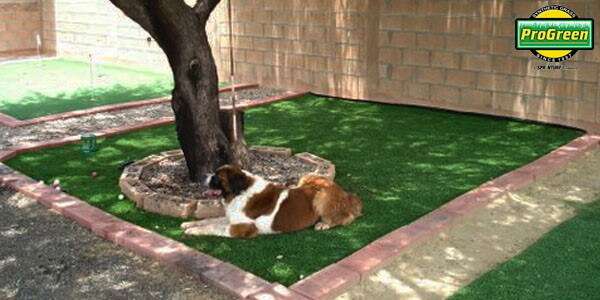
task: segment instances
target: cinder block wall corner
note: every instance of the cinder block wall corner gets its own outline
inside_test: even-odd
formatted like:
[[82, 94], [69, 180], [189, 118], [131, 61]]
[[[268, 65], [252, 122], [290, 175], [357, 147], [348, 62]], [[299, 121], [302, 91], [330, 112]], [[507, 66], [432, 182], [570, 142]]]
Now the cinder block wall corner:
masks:
[[[514, 20], [518, 17], [526, 17], [543, 5], [558, 3], [574, 10], [579, 16], [600, 19], [600, 2], [596, 0], [533, 1], [501, 0], [375, 0], [355, 1], [321, 0], [233, 0], [234, 11], [233, 42], [236, 69], [242, 80], [258, 79], [262, 83], [290, 89], [308, 89], [316, 93], [339, 97], [395, 103], [403, 103], [513, 117], [573, 126], [600, 133], [600, 46], [592, 51], [581, 51], [566, 64], [573, 69], [560, 71], [537, 70], [536, 66], [545, 64], [528, 52], [514, 50]], [[222, 77], [227, 73], [229, 42], [226, 30], [221, 30], [219, 41]], [[219, 18], [219, 28], [227, 28], [226, 18]], [[597, 29], [594, 40], [599, 40]]]

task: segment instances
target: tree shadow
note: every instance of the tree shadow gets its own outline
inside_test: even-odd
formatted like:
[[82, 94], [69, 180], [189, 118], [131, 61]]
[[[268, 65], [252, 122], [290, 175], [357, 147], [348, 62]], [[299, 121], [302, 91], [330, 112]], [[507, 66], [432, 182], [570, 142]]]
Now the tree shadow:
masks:
[[382, 299], [443, 299], [455, 294], [454, 299], [480, 299], [565, 298], [584, 299], [596, 294], [597, 286], [596, 274], [600, 263], [594, 254], [600, 247], [600, 238], [595, 234], [600, 226], [600, 204], [597, 200], [600, 196], [600, 183], [597, 179], [600, 167], [600, 152], [595, 151], [572, 163], [556, 175], [540, 179], [528, 187], [500, 196], [468, 216], [463, 220], [438, 234], [427, 242], [412, 247], [392, 264], [368, 277], [361, 285], [354, 288], [345, 296], [360, 299], [366, 299], [375, 293]]
[[[10, 166], [40, 180], [50, 181], [59, 177], [65, 190], [119, 217], [183, 242], [194, 248], [237, 265], [268, 280], [288, 285], [324, 267], [349, 255], [379, 237], [420, 217], [450, 200], [488, 180], [529, 162], [580, 135], [580, 132], [564, 128], [421, 108], [345, 101], [308, 96], [298, 99], [250, 110], [246, 115], [247, 141], [253, 145], [282, 146], [291, 148], [296, 152], [308, 151], [332, 161], [336, 166], [336, 180], [348, 190], [359, 195], [364, 201], [364, 216], [349, 226], [320, 232], [310, 229], [290, 234], [263, 236], [250, 240], [236, 240], [213, 237], [184, 237], [179, 226], [183, 221], [140, 211], [131, 201], [118, 199], [119, 164], [124, 161], [140, 159], [148, 155], [178, 147], [174, 127], [170, 126], [146, 130], [107, 139], [100, 142], [100, 151], [91, 157], [80, 155], [79, 144], [22, 155], [8, 162]], [[99, 175], [95, 180], [89, 175], [96, 170]]]
[[83, 109], [91, 108], [106, 105], [142, 100], [167, 96], [171, 94], [172, 84], [157, 80], [153, 82], [132, 87], [118, 84], [106, 87], [88, 88], [80, 88], [68, 93], [64, 92], [53, 95], [46, 94], [34, 91], [27, 94], [22, 98], [16, 101], [0, 103], [0, 111], [22, 120], [48, 115]]

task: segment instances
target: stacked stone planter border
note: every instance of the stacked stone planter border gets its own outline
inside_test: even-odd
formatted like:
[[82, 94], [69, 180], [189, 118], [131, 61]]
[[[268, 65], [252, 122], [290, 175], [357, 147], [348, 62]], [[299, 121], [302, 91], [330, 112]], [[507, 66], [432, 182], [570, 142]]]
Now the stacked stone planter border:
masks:
[[[145, 169], [166, 160], [178, 160], [183, 158], [183, 154], [181, 150], [172, 150], [149, 156], [126, 167], [123, 172], [119, 181], [119, 185], [123, 194], [136, 203], [137, 207], [146, 211], [163, 215], [186, 219], [190, 218], [199, 219], [211, 218], [224, 216], [224, 210], [220, 202], [215, 199], [206, 199], [201, 197], [185, 198], [180, 197], [157, 192], [153, 190], [141, 181], [141, 177]], [[335, 176], [335, 166], [329, 161], [312, 154], [304, 152], [294, 155], [299, 159], [309, 164], [314, 165], [314, 173], [325, 176], [333, 180]], [[292, 151], [288, 148], [254, 146], [251, 150], [267, 154], [275, 155], [287, 158], [292, 156]]]

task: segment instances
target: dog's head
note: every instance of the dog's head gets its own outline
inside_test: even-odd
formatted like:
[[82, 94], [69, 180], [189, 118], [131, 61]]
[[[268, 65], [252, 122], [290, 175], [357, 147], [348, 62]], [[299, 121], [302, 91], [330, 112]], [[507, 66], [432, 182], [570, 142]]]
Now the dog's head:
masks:
[[225, 165], [216, 170], [216, 174], [209, 175], [206, 179], [205, 184], [214, 194], [218, 193], [224, 197], [226, 202], [231, 201], [236, 196], [240, 194], [247, 189], [253, 184], [254, 180], [249, 174], [245, 172], [237, 165]]

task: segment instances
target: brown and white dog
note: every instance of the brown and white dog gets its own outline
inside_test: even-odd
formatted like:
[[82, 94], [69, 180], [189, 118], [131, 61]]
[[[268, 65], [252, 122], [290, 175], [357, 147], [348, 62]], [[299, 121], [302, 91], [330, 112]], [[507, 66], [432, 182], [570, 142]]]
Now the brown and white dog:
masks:
[[184, 223], [182, 227], [188, 235], [214, 235], [238, 238], [251, 238], [261, 234], [269, 234], [291, 232], [307, 228], [315, 224], [315, 230], [325, 230], [336, 226], [349, 224], [362, 214], [362, 201], [354, 195], [346, 192], [338, 185], [331, 180], [322, 176], [310, 175], [304, 176], [295, 187], [288, 188], [268, 181], [260, 177], [243, 170], [239, 166], [225, 165], [217, 170], [216, 174], [208, 177], [206, 182], [209, 188], [222, 196], [226, 214], [224, 218], [204, 220]]

